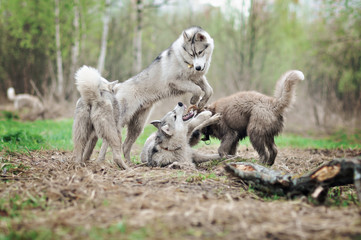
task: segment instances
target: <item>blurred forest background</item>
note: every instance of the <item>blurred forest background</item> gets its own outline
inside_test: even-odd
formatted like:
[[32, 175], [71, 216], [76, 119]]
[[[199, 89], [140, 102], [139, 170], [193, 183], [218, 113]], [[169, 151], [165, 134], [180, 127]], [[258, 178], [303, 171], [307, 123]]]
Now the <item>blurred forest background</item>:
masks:
[[[181, 34], [182, 30], [194, 25], [202, 26], [213, 37], [215, 46], [210, 69], [206, 77], [214, 89], [212, 100], [242, 90], [256, 90], [272, 96], [275, 83], [282, 73], [290, 69], [299, 69], [305, 73], [306, 80], [297, 86], [297, 98], [295, 106], [287, 115], [286, 125], [288, 129], [301, 132], [311, 128], [329, 132], [340, 128], [355, 129], [361, 127], [361, 0], [294, 0], [290, 1], [278, 0], [236, 0], [232, 1], [180, 0], [0, 0], [0, 97], [1, 105], [10, 103], [6, 98], [7, 87], [14, 87], [17, 93], [29, 93], [39, 96], [53, 116], [72, 116], [75, 102], [79, 96], [74, 85], [74, 72], [84, 64], [97, 67], [107, 79], [124, 81], [149, 65], [158, 54], [165, 49]], [[161, 108], [163, 114], [169, 110]]]

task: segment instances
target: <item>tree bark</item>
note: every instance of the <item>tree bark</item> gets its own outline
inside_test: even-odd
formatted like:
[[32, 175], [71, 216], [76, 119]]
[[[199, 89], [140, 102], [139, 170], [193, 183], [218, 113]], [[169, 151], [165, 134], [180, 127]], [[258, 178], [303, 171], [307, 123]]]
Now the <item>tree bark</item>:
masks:
[[103, 18], [103, 29], [101, 43], [101, 49], [98, 61], [98, 64], [97, 68], [100, 73], [102, 73], [104, 66], [106, 54], [107, 44], [107, 39], [109, 30], [110, 12], [110, 0], [105, 0], [105, 12]]
[[260, 165], [244, 162], [230, 163], [226, 165], [225, 169], [232, 174], [240, 179], [247, 184], [252, 186], [261, 191], [269, 193], [287, 195], [291, 197], [301, 195], [310, 195], [316, 199], [323, 201], [325, 195], [330, 187], [339, 186], [350, 184], [355, 184], [356, 189], [359, 200], [361, 201], [361, 157], [349, 158], [335, 159], [322, 165], [309, 173], [297, 178], [288, 174], [285, 175], [280, 172], [269, 169]]
[[74, 18], [73, 22], [74, 32], [74, 45], [72, 46], [71, 53], [71, 63], [69, 75], [69, 82], [67, 91], [69, 95], [70, 95], [72, 99], [75, 99], [77, 91], [74, 91], [74, 78], [75, 72], [78, 67], [78, 61], [80, 49], [80, 40], [79, 21], [80, 17], [79, 10], [79, 0], [75, 0], [74, 3]]
[[133, 46], [134, 46], [133, 51], [133, 55], [134, 59], [133, 64], [133, 74], [139, 73], [141, 71], [142, 65], [142, 31], [143, 11], [143, 0], [134, 0], [135, 4], [136, 14], [136, 18], [135, 16], [136, 23], [134, 31]]
[[58, 82], [57, 86], [57, 92], [59, 97], [63, 95], [64, 81], [63, 75], [62, 58], [61, 51], [60, 32], [60, 26], [59, 15], [60, 11], [59, 4], [59, 0], [55, 0], [55, 27], [56, 47], [56, 51], [57, 71], [57, 78]]

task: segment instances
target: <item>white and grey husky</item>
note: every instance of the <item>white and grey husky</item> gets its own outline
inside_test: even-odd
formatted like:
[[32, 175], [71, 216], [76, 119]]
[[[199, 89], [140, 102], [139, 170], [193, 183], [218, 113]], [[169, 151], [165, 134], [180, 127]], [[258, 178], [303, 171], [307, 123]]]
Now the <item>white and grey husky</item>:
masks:
[[[127, 127], [127, 135], [123, 147], [123, 153], [126, 159], [130, 162], [130, 155], [131, 147], [142, 131], [146, 120], [154, 103], [162, 99], [172, 96], [176, 96], [187, 93], [192, 93], [190, 104], [197, 104], [200, 109], [206, 104], [213, 92], [213, 90], [207, 81], [205, 75], [208, 71], [214, 46], [213, 40], [208, 33], [199, 27], [192, 27], [184, 30], [177, 40], [167, 49], [160, 54], [148, 67], [138, 74], [124, 82], [114, 86], [115, 99], [119, 102], [120, 112], [120, 118], [118, 122], [119, 129], [125, 126]], [[103, 161], [108, 145], [107, 141], [104, 141], [98, 159]], [[84, 156], [90, 156], [85, 153], [80, 161], [85, 161]], [[83, 111], [87, 112], [89, 108], [83, 107]], [[77, 104], [83, 104], [81, 99]], [[94, 139], [88, 139], [90, 143]]]
[[101, 77], [100, 73], [94, 68], [84, 66], [78, 70], [75, 75], [77, 88], [81, 95], [81, 99], [78, 100], [75, 111], [73, 127], [73, 132], [74, 154], [76, 161], [80, 163], [85, 159], [89, 158], [96, 144], [98, 137], [109, 143], [112, 149], [114, 162], [118, 164], [119, 167], [126, 169], [128, 168], [121, 157], [121, 135], [118, 123], [120, 116], [119, 102], [115, 98], [113, 88], [117, 81], [113, 82], [109, 82], [105, 79]]
[[27, 108], [29, 109], [29, 113], [22, 117], [25, 119], [34, 120], [35, 120], [40, 117], [40, 118], [44, 118], [45, 108], [43, 104], [38, 97], [28, 94], [15, 94], [15, 90], [11, 87], [12, 88], [8, 88], [7, 93], [8, 99], [14, 102], [14, 106], [16, 110], [20, 111], [23, 109]]
[[158, 130], [148, 138], [145, 144], [140, 157], [143, 163], [147, 163], [148, 166], [154, 166], [163, 167], [167, 166], [171, 168], [194, 168], [194, 163], [200, 163], [212, 160], [221, 159], [220, 154], [203, 154], [191, 148], [189, 141], [190, 138], [195, 131], [202, 129], [209, 125], [215, 124], [221, 119], [219, 114], [212, 115], [211, 111], [203, 111], [195, 117], [196, 113], [192, 112], [186, 114], [186, 107], [180, 101], [173, 111], [168, 112], [161, 120], [156, 120], [151, 122]]

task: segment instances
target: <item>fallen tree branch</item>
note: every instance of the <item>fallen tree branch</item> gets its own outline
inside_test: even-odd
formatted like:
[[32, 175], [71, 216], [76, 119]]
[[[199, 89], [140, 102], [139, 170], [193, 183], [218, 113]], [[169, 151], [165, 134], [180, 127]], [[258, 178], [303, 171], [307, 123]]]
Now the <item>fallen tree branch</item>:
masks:
[[347, 158], [335, 159], [322, 165], [309, 173], [299, 177], [288, 174], [284, 174], [278, 171], [272, 170], [263, 166], [246, 162], [228, 163], [224, 168], [233, 175], [238, 177], [247, 184], [252, 186], [261, 191], [268, 193], [279, 194], [286, 195], [290, 197], [301, 195], [310, 195], [314, 198], [320, 201], [324, 201], [328, 191], [329, 187], [340, 186], [350, 184], [355, 184], [358, 198], [361, 202], [361, 156], [356, 158]]

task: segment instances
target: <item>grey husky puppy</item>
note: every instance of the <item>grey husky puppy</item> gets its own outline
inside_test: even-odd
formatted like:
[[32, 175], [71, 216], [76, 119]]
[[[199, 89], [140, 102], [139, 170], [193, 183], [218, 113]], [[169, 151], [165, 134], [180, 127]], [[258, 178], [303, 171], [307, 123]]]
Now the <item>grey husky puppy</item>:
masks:
[[186, 107], [180, 101], [173, 111], [168, 112], [161, 120], [152, 121], [151, 124], [158, 128], [157, 132], [152, 134], [147, 140], [145, 144], [140, 157], [142, 162], [146, 163], [150, 166], [156, 166], [163, 167], [167, 166], [171, 168], [194, 168], [194, 163], [200, 163], [211, 160], [222, 159], [218, 154], [202, 154], [192, 149], [189, 143], [189, 139], [193, 132], [206, 127], [208, 125], [217, 123], [220, 118], [219, 114], [212, 115], [211, 111], [203, 111], [195, 117], [193, 116], [197, 113], [191, 112], [185, 115]]
[[[220, 121], [201, 130], [205, 136], [204, 140], [208, 140], [210, 135], [221, 140], [221, 144], [218, 150], [219, 156], [224, 156], [228, 154], [235, 155], [239, 141], [248, 136], [252, 145], [259, 155], [262, 164], [273, 165], [277, 154], [277, 149], [273, 139], [282, 131], [284, 121], [283, 116], [285, 109], [289, 107], [294, 100], [295, 84], [300, 81], [305, 79], [302, 71], [292, 70], [283, 74], [276, 84], [274, 97], [267, 96], [254, 91], [239, 92], [227, 97], [221, 98], [205, 108], [215, 114], [220, 113], [222, 117]], [[191, 137], [193, 142], [195, 138], [199, 138], [199, 135]], [[268, 152], [266, 151], [267, 146]]]
[[81, 99], [79, 99], [76, 105], [73, 127], [73, 133], [74, 153], [76, 161], [80, 163], [89, 158], [99, 137], [108, 142], [112, 149], [114, 162], [124, 169], [128, 168], [121, 158], [121, 129], [118, 128], [118, 123], [120, 115], [120, 111], [119, 104], [114, 95], [113, 87], [117, 82], [109, 82], [105, 79], [101, 77], [100, 73], [96, 69], [84, 66], [78, 70], [75, 75], [77, 88], [81, 95]]
[[14, 106], [16, 110], [21, 110], [27, 108], [30, 110], [28, 114], [23, 117], [28, 119], [33, 120], [37, 119], [39, 117], [44, 118], [45, 108], [44, 106], [38, 97], [28, 94], [15, 94], [15, 90], [11, 87], [12, 88], [8, 88], [7, 93], [8, 99], [14, 102]]
[[[123, 153], [126, 159], [130, 162], [130, 154], [131, 148], [135, 141], [143, 130], [147, 118], [154, 103], [162, 99], [172, 96], [176, 96], [188, 93], [192, 94], [190, 104], [196, 104], [201, 108], [206, 104], [213, 92], [205, 76], [208, 71], [214, 46], [213, 40], [208, 33], [199, 27], [192, 27], [184, 30], [177, 40], [167, 49], [160, 54], [147, 68], [135, 76], [122, 83], [118, 84], [114, 87], [116, 100], [120, 103], [120, 109], [119, 128], [127, 127], [127, 135], [123, 147]], [[98, 159], [103, 161], [108, 146], [107, 141], [103, 141], [102, 147]], [[88, 141], [94, 141], [92, 138]], [[85, 108], [84, 111], [89, 111]]]

